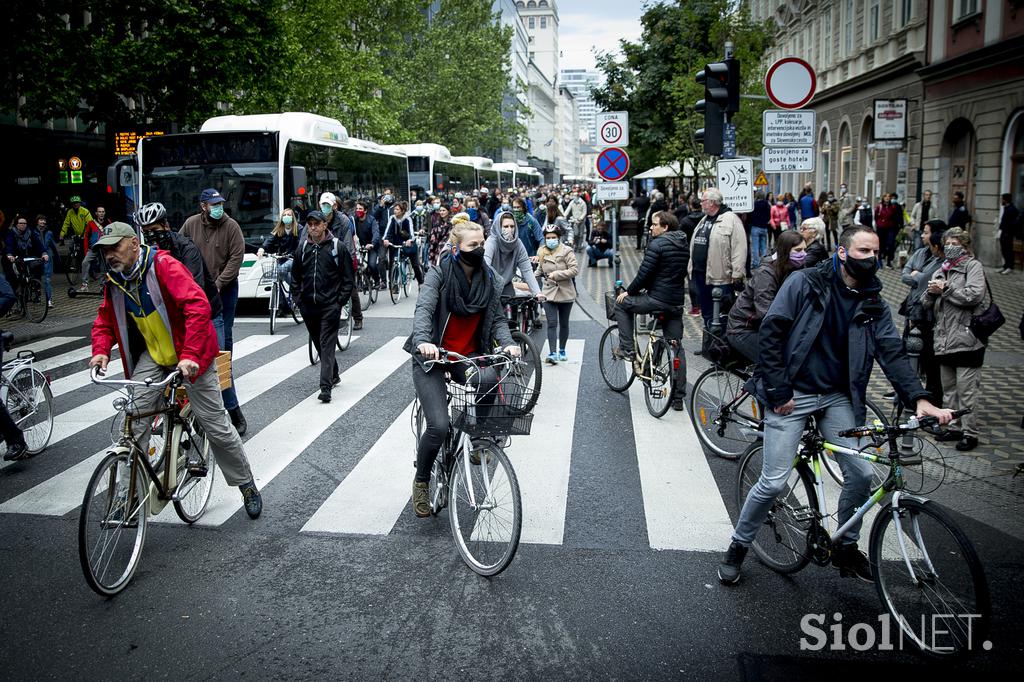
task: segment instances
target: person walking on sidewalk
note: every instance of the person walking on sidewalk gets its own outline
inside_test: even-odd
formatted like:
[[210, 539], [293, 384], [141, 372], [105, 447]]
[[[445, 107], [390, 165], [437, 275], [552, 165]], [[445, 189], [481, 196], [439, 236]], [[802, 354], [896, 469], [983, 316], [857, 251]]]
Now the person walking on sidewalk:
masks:
[[938, 218], [925, 222], [922, 231], [924, 246], [913, 253], [903, 269], [901, 280], [911, 288], [899, 312], [905, 317], [904, 340], [909, 336], [911, 329], [916, 329], [920, 336], [922, 346], [918, 360], [918, 372], [931, 396], [931, 402], [939, 407], [943, 406], [943, 394], [940, 369], [934, 353], [934, 318], [933, 311], [925, 308], [922, 299], [928, 284], [940, 267], [944, 259], [943, 238], [946, 227], [946, 223]]
[[[239, 223], [225, 213], [225, 198], [214, 188], [203, 189], [199, 198], [200, 212], [186, 219], [179, 232], [191, 239], [201, 252], [206, 268], [214, 278], [222, 306], [219, 325], [214, 319], [214, 325], [221, 350], [230, 352], [233, 348], [233, 328], [238, 297], [238, 276], [246, 248]], [[224, 404], [239, 435], [245, 435], [247, 424], [238, 402], [234, 379], [232, 375], [231, 386], [223, 391]]]
[[1012, 195], [1004, 192], [1001, 197], [1001, 211], [998, 224], [997, 237], [1000, 244], [1003, 266], [999, 274], [1011, 274], [1014, 269], [1014, 241], [1024, 238], [1024, 219], [1019, 209], [1014, 205]]
[[[567, 361], [566, 348], [569, 336], [569, 318], [576, 296], [574, 279], [579, 273], [576, 256], [572, 248], [561, 241], [563, 234], [562, 227], [548, 222], [544, 229], [544, 244], [538, 249], [536, 274], [543, 278], [544, 284], [542, 291], [544, 299], [543, 305], [547, 321], [547, 332], [549, 352], [546, 362], [553, 364]], [[548, 206], [549, 211], [558, 205], [552, 201]]]
[[747, 250], [746, 233], [738, 216], [727, 207], [722, 205], [722, 193], [714, 187], [703, 192], [701, 205], [705, 215], [695, 230], [693, 242], [689, 252], [689, 274], [696, 284], [705, 328], [711, 329], [713, 321], [713, 289], [718, 286], [722, 292], [720, 316], [727, 314], [733, 297], [734, 288], [741, 284], [745, 274]]

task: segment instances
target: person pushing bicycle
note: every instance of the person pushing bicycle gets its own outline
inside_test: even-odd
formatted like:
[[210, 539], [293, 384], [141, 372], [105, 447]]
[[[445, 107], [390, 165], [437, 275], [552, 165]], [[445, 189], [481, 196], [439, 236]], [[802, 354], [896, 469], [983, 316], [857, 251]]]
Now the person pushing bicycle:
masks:
[[[126, 379], [161, 381], [176, 369], [188, 380], [184, 384], [191, 407], [228, 484], [240, 488], [247, 514], [253, 519], [261, 515], [262, 502], [240, 438], [226, 411], [214, 362], [219, 350], [207, 297], [186, 267], [167, 252], [141, 243], [133, 228], [121, 221], [103, 227], [104, 234], [94, 246], [103, 256], [109, 267], [103, 301], [92, 327], [92, 357], [88, 366], [106, 370], [113, 344], [117, 343]], [[136, 393], [135, 407], [140, 413], [155, 409], [162, 399], [162, 390]], [[133, 424], [136, 438], [145, 450], [151, 424]]]
[[[873, 363], [876, 359], [905, 405], [915, 405], [917, 417], [934, 416], [944, 425], [952, 419], [952, 411], [932, 406], [905, 352], [888, 307], [880, 295], [881, 284], [877, 278], [879, 238], [869, 227], [857, 226], [843, 231], [836, 255], [814, 267], [795, 272], [782, 284], [758, 331], [758, 368], [746, 387], [766, 405], [763, 444], [764, 465], [758, 482], [752, 487], [741, 510], [728, 550], [717, 572], [722, 584], [737, 584], [743, 560], [759, 528], [764, 524], [774, 499], [784, 491], [808, 416], [814, 414], [827, 442], [853, 449], [859, 448], [855, 439], [840, 437], [839, 432], [865, 423], [865, 395]], [[843, 525], [869, 495], [873, 471], [870, 461], [842, 456], [839, 460], [844, 482], [838, 505], [838, 524]], [[861, 523], [855, 523], [841, 542], [832, 560], [843, 576], [873, 582], [870, 564], [857, 545]]]
[[[412, 332], [403, 348], [412, 355], [413, 384], [427, 423], [417, 447], [416, 471], [412, 495], [413, 510], [418, 517], [428, 517], [431, 512], [428, 489], [433, 464], [448, 432], [449, 420], [446, 397], [445, 370], [459, 383], [466, 383], [467, 364], [454, 362], [443, 371], [424, 361], [440, 359], [439, 348], [470, 357], [493, 352], [496, 343], [514, 358], [522, 352], [512, 338], [501, 304], [501, 293], [505, 282], [484, 261], [484, 234], [481, 225], [467, 221], [454, 224], [449, 235], [449, 249], [438, 265], [430, 269], [420, 289], [416, 305]], [[492, 385], [496, 382], [492, 368], [481, 368], [481, 386]]]

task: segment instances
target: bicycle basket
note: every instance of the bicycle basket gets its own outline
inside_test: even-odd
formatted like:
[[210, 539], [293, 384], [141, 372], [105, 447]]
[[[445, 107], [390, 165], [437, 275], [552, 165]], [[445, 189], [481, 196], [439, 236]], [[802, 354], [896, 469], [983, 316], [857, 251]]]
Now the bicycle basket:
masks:
[[734, 359], [734, 353], [728, 341], [723, 337], [717, 336], [705, 330], [702, 339], [702, 353], [705, 358], [713, 362], [720, 364], [730, 364], [730, 361]]
[[529, 389], [510, 375], [489, 386], [480, 380], [480, 373], [469, 377], [465, 386], [453, 383], [449, 385], [451, 417], [453, 426], [472, 437], [502, 437], [514, 435], [530, 435], [533, 416], [527, 409]]
[[263, 285], [273, 283], [277, 281], [279, 265], [276, 258], [269, 257], [261, 259], [260, 263], [262, 269], [262, 273], [259, 285]]
[[615, 320], [616, 298], [617, 295], [615, 291], [609, 291], [604, 293], [604, 301], [606, 316], [608, 320]]

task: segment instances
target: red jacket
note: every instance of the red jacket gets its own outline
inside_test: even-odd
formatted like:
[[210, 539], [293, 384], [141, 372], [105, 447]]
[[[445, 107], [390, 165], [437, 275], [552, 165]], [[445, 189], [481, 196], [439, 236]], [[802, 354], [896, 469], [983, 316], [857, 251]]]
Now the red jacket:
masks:
[[[188, 269], [166, 251], [143, 248], [141, 258], [152, 254], [153, 261], [143, 273], [144, 277], [149, 275], [149, 268], [153, 268], [159, 285], [176, 353], [179, 360], [192, 360], [200, 366], [197, 377], [206, 371], [213, 362], [219, 350], [217, 338], [211, 319], [211, 309], [204, 291], [195, 281]], [[92, 327], [92, 354], [110, 356], [112, 345], [117, 342], [126, 376], [130, 378], [134, 362], [126, 354], [127, 342], [119, 328], [115, 306], [114, 285], [109, 284], [105, 287], [104, 298]]]
[[96, 220], [92, 220], [87, 223], [83, 236], [85, 248], [90, 249], [101, 236], [102, 238], [103, 225], [98, 224]]
[[899, 210], [895, 204], [891, 203], [887, 204], [881, 203], [875, 207], [875, 225], [876, 229], [886, 229], [895, 228], [897, 224], [897, 211]]

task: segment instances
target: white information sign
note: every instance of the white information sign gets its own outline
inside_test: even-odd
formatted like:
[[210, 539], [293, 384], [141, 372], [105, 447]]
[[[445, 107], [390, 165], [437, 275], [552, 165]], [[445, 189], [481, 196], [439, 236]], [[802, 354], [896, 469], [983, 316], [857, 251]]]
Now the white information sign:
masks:
[[764, 147], [763, 152], [763, 171], [768, 172], [810, 172], [814, 170], [814, 147]]
[[747, 158], [718, 160], [716, 168], [717, 186], [723, 197], [723, 202], [735, 212], [742, 213], [753, 211], [754, 172], [753, 159]]
[[600, 201], [617, 201], [628, 200], [629, 196], [629, 186], [628, 182], [604, 182], [596, 184], [595, 198]]
[[873, 133], [873, 139], [877, 141], [882, 140], [904, 140], [907, 136], [907, 99], [882, 100], [877, 98], [874, 102]]
[[627, 147], [629, 140], [629, 129], [628, 112], [622, 111], [615, 112], [604, 112], [596, 114], [595, 122], [597, 143], [597, 147]]
[[763, 115], [763, 134], [762, 141], [765, 146], [811, 146], [815, 144], [816, 121], [815, 110], [764, 110]]

